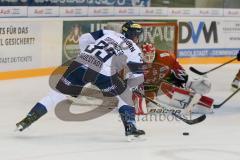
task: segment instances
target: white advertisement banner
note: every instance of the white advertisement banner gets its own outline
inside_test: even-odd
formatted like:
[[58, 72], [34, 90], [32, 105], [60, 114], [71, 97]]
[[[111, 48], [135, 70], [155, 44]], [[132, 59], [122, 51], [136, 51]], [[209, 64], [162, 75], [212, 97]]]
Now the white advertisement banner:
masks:
[[0, 38], [0, 71], [7, 71], [11, 70], [22, 69], [31, 68], [39, 65], [40, 61], [39, 60], [41, 47], [39, 43], [40, 43], [41, 40], [39, 35], [40, 31], [40, 25], [36, 23], [16, 22], [4, 22], [6, 23], [1, 23], [0, 32], [1, 37]]
[[88, 15], [91, 16], [113, 16], [114, 14], [114, 7], [89, 7], [88, 10]]
[[231, 56], [235, 56], [240, 48], [240, 21], [230, 21], [222, 19], [220, 20], [202, 20], [200, 19], [192, 20], [179, 20], [179, 46], [178, 44], [179, 50], [179, 57], [218, 57]]
[[62, 22], [50, 21], [43, 22], [29, 21], [14, 21], [10, 22], [0, 22], [0, 72], [9, 71], [31, 69], [36, 68], [40, 68], [50, 66], [55, 66], [61, 62], [61, 58], [57, 58], [61, 54], [62, 26]]
[[145, 16], [167, 16], [168, 14], [168, 8], [162, 7], [141, 7], [140, 10], [140, 15]]
[[168, 16], [183, 16], [181, 17], [186, 16], [195, 16], [196, 13], [194, 12], [196, 11], [195, 8], [168, 8]]
[[240, 17], [240, 9], [224, 9], [224, 16], [229, 17]]
[[27, 6], [0, 6], [0, 17], [5, 17], [3, 18], [8, 17], [26, 17], [27, 15]]
[[88, 16], [88, 7], [60, 7], [60, 16], [64, 17], [71, 16]]
[[114, 10], [114, 15], [117, 16], [124, 16], [124, 15], [128, 16], [139, 15], [139, 8], [137, 7], [115, 7]]
[[207, 17], [209, 16], [214, 17], [218, 17], [223, 16], [223, 9], [219, 8], [196, 8], [195, 11], [195, 15], [198, 16]]
[[41, 6], [36, 6], [38, 7], [28, 7], [28, 16], [31, 17], [55, 17], [59, 16], [59, 7], [57, 6], [49, 6], [45, 7]]

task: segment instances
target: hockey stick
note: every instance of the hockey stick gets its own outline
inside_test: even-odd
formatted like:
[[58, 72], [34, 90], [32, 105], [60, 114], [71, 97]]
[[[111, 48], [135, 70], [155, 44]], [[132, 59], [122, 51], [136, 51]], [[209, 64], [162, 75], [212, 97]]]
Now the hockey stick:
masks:
[[237, 93], [240, 91], [240, 88], [237, 89], [237, 90], [230, 95], [223, 101], [219, 104], [215, 104], [214, 103], [213, 108], [217, 109], [215, 108], [219, 108], [224, 104], [230, 99]]
[[196, 74], [200, 75], [204, 75], [213, 71], [221, 67], [234, 61], [238, 59], [236, 58], [234, 58], [220, 65], [205, 72], [202, 72], [198, 70], [191, 66], [192, 67], [189, 67], [190, 70]]
[[[186, 119], [177, 114], [173, 112], [171, 112], [172, 115], [186, 123], [190, 125], [199, 123], [205, 120], [206, 119], [206, 115], [204, 114], [205, 115], [201, 115], [201, 116], [191, 120]], [[165, 109], [166, 107], [163, 106], [157, 102], [148, 97], [136, 90], [134, 92], [140, 95], [148, 100], [157, 106]]]

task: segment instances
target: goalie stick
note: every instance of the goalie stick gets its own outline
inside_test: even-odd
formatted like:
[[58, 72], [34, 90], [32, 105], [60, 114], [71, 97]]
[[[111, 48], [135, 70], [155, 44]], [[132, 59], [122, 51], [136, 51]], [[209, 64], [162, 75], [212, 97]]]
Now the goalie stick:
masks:
[[234, 61], [238, 59], [236, 58], [234, 58], [216, 67], [204, 72], [202, 72], [198, 70], [191, 66], [189, 69], [190, 70], [196, 74], [200, 75], [204, 75], [209, 73], [221, 67]]
[[[186, 123], [190, 125], [199, 123], [205, 120], [206, 119], [206, 115], [204, 114], [194, 119], [190, 120], [186, 119], [179, 115], [173, 112], [171, 112], [172, 115]], [[136, 90], [134, 92], [140, 95], [148, 100], [157, 106], [163, 108], [167, 108], [163, 106], [154, 100], [152, 100], [152, 99], [148, 97]]]
[[214, 104], [213, 107], [214, 109], [219, 108], [224, 104], [230, 99], [237, 93], [240, 91], [240, 88], [237, 89], [237, 90], [230, 95], [224, 100], [219, 104]]

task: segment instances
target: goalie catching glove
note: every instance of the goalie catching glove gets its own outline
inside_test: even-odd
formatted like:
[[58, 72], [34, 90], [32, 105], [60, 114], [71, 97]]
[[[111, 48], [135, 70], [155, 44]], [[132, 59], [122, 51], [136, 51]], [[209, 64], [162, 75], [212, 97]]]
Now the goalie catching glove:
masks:
[[211, 83], [208, 79], [204, 78], [198, 78], [191, 81], [188, 81], [186, 84], [186, 88], [189, 89], [193, 90], [194, 92], [199, 94], [204, 95], [208, 93], [209, 93], [209, 92], [211, 88]]

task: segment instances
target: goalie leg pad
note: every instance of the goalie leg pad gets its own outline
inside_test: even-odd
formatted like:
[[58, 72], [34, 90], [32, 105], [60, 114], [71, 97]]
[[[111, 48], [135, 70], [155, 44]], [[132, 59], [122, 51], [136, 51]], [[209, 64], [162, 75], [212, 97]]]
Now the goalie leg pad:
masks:
[[[164, 102], [164, 103], [176, 108], [185, 109], [189, 107], [191, 111], [189, 112], [200, 113], [207, 113], [212, 112], [212, 106], [214, 101], [212, 98], [205, 96], [203, 96], [199, 94], [195, 94], [191, 92], [188, 90], [176, 87], [163, 82], [160, 86], [161, 93], [163, 93], [163, 95], [158, 95], [157, 100], [158, 98], [159, 102]], [[196, 96], [198, 95], [201, 97], [197, 98], [192, 98]]]
[[159, 89], [160, 93], [158, 93], [158, 97], [157, 97], [160, 102], [164, 103], [176, 108], [184, 109], [190, 102], [191, 96], [192, 98], [192, 93], [188, 90], [183, 89], [169, 84], [169, 83], [162, 82]]
[[192, 108], [192, 113], [204, 114], [211, 113], [212, 113], [212, 107], [214, 100], [211, 98], [206, 96], [202, 96], [197, 104], [195, 104]]
[[135, 114], [138, 115], [143, 115], [147, 114], [146, 99], [141, 96], [135, 93], [133, 93], [132, 98], [134, 103], [135, 109]]
[[198, 104], [203, 106], [207, 108], [211, 108], [213, 104], [214, 100], [211, 98], [206, 96], [202, 96]]
[[189, 91], [178, 88], [174, 88], [173, 91], [172, 97], [171, 97], [169, 105], [174, 107], [184, 109], [189, 103], [191, 98], [190, 93]]

